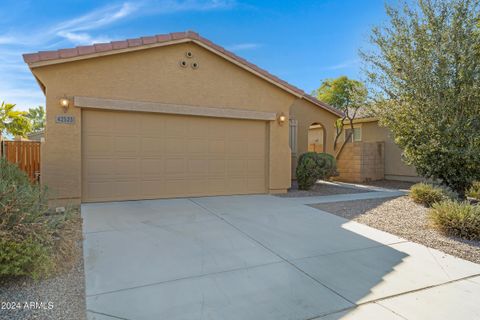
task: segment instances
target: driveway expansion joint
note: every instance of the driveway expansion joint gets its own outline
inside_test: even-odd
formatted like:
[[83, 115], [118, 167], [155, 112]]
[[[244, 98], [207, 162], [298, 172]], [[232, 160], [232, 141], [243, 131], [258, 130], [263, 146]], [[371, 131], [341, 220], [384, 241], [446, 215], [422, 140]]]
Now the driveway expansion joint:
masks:
[[243, 270], [248, 270], [271, 265], [283, 263], [285, 261], [276, 261], [272, 262], [261, 264], [236, 268], [214, 272], [201, 274], [190, 276], [173, 279], [169, 280], [154, 282], [142, 285], [124, 288], [92, 294], [87, 294], [86, 297], [88, 298], [120, 292], [122, 292], [142, 288], [155, 286], [164, 284], [169, 283], [191, 279], [201, 278], [219, 274], [221, 274]]
[[375, 303], [379, 302], [400, 296], [406, 295], [408, 294], [430, 289], [447, 285], [458, 282], [466, 281], [473, 282], [468, 280], [470, 279], [479, 276], [480, 276], [480, 272], [479, 274], [470, 275], [468, 276], [452, 280], [441, 283], [420, 288], [406, 291], [399, 293], [390, 295], [375, 299], [355, 304], [359, 306], [364, 305], [371, 303]]
[[356, 304], [350, 300], [331, 288], [322, 283], [303, 270], [298, 267], [290, 261], [285, 258], [268, 247], [239, 228], [228, 221], [224, 218], [218, 215], [212, 211], [208, 208], [196, 202], [191, 199], [188, 199], [200, 207], [210, 212], [226, 223], [240, 232], [245, 236], [273, 254], [275, 255], [298, 271], [300, 272], [315, 282], [326, 288], [338, 296], [350, 303], [354, 305]]
[[98, 314], [100, 315], [109, 317], [113, 319], [126, 320], [132, 320], [127, 318], [111, 315], [106, 313], [104, 313], [100, 312], [89, 309], [87, 309], [87, 312]]
[[403, 241], [394, 242], [386, 244], [384, 244], [378, 243], [380, 244], [361, 248], [357, 248], [332, 252], [315, 255], [311, 256], [307, 256], [293, 259], [290, 261], [299, 261], [309, 259], [322, 257], [335, 255], [337, 254], [341, 254], [353, 252], [366, 250], [378, 248], [383, 247], [388, 247], [392, 245], [394, 245], [411, 242], [407, 240], [401, 240]]

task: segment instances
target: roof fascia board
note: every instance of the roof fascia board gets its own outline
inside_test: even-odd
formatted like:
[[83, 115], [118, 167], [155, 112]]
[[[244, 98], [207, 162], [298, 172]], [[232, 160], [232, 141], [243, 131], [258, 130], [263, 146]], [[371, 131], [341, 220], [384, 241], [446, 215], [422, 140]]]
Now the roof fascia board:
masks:
[[89, 59], [106, 56], [123, 53], [138, 51], [146, 49], [165, 46], [175, 44], [183, 43], [193, 41], [190, 39], [186, 38], [184, 39], [171, 40], [169, 41], [142, 45], [134, 47], [127, 47], [129, 48], [111, 50], [103, 52], [97, 52], [89, 54], [81, 55], [69, 58], [63, 58], [48, 60], [41, 61], [29, 63], [30, 69], [34, 68], [52, 65], [57, 64], [66, 63], [75, 61]]

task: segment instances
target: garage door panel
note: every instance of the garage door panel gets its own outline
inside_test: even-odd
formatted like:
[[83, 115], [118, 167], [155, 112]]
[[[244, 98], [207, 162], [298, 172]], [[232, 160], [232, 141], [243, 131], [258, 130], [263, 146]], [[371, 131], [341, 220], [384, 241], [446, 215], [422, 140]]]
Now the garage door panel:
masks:
[[242, 177], [238, 176], [240, 177], [230, 177], [227, 181], [226, 187], [229, 193], [234, 194], [241, 194], [243, 190], [248, 190], [247, 187], [247, 181], [246, 177]]
[[257, 126], [250, 128], [247, 133], [245, 137], [249, 139], [250, 140], [254, 139], [252, 140], [259, 139], [255, 141], [258, 141], [264, 143], [265, 143], [265, 139], [264, 139], [266, 132], [266, 127], [264, 126]]
[[100, 133], [109, 133], [113, 131], [113, 125], [112, 120], [109, 114], [105, 112], [87, 112], [89, 113], [84, 113], [82, 122], [83, 130], [87, 131], [91, 133], [95, 132]]
[[114, 127], [113, 128], [114, 132], [118, 133], [121, 132], [138, 132], [140, 128], [139, 121], [140, 121], [140, 117], [141, 115], [133, 113], [122, 113], [120, 112], [115, 114], [113, 118]]
[[[215, 122], [209, 122], [207, 127], [202, 130], [206, 131], [206, 134], [209, 139], [211, 139], [226, 138], [227, 126], [229, 124], [222, 123], [218, 123], [218, 120], [216, 124]], [[218, 119], [208, 119], [212, 121], [214, 121]]]
[[113, 154], [114, 147], [113, 146], [113, 137], [99, 134], [95, 135], [96, 134], [88, 134], [83, 137], [85, 147], [84, 150], [89, 156], [109, 156]]
[[196, 194], [200, 195], [204, 194], [206, 190], [205, 179], [203, 178], [198, 178], [192, 177], [187, 185], [188, 191], [187, 189], [188, 194]]
[[176, 174], [176, 175], [180, 174], [184, 175], [185, 174], [186, 166], [186, 159], [184, 158], [169, 158], [165, 160], [165, 174], [168, 175]]
[[[233, 122], [228, 126], [228, 130], [226, 132], [226, 137], [230, 140], [234, 140], [241, 139], [241, 140], [245, 139], [248, 134], [248, 130], [247, 131], [246, 132], [244, 123], [240, 119], [240, 121]], [[253, 127], [248, 129], [253, 131]]]
[[166, 118], [165, 119], [165, 130], [164, 135], [167, 137], [172, 137], [176, 138], [179, 137], [183, 138], [186, 136], [187, 128], [187, 127], [189, 120], [184, 117], [178, 116], [170, 116]]
[[188, 159], [188, 169], [187, 174], [196, 176], [200, 175], [204, 176], [208, 176], [209, 172], [208, 170], [209, 166], [209, 160], [207, 159]]
[[245, 157], [248, 151], [248, 142], [246, 141], [228, 141], [227, 146], [227, 153], [228, 155], [232, 155], [235, 157]]
[[263, 159], [250, 159], [248, 160], [247, 161], [247, 174], [249, 177], [254, 176], [261, 176], [265, 169], [265, 163]]
[[89, 173], [88, 180], [93, 180], [98, 179], [102, 180], [111, 177], [115, 175], [115, 169], [114, 160], [110, 158], [104, 159], [98, 158], [100, 159], [94, 159], [90, 158], [85, 160], [85, 169]]
[[205, 139], [188, 139], [187, 142], [187, 149], [186, 151], [190, 154], [205, 154], [208, 149], [209, 145], [209, 142], [207, 138], [203, 138]]
[[223, 140], [210, 140], [209, 143], [209, 149], [208, 147], [209, 154], [220, 154], [222, 157], [225, 152], [225, 141]]
[[252, 141], [248, 143], [247, 147], [248, 151], [247, 151], [249, 156], [254, 156], [261, 155], [262, 153], [265, 149], [265, 145], [264, 141]]
[[165, 181], [164, 193], [166, 197], [180, 197], [184, 196], [189, 193], [188, 192], [188, 186], [186, 183], [185, 179], [172, 179], [166, 178]]
[[140, 136], [145, 137], [156, 138], [162, 135], [163, 135], [164, 129], [164, 123], [163, 119], [156, 117], [140, 117], [140, 126], [139, 130]]
[[210, 174], [215, 176], [222, 175], [222, 177], [225, 173], [225, 160], [223, 159], [209, 159], [209, 166], [208, 170]]
[[137, 156], [139, 153], [140, 144], [139, 137], [133, 136], [115, 136], [114, 139], [114, 151], [117, 156]]
[[228, 119], [113, 111], [88, 110], [82, 112], [82, 192], [83, 201], [103, 201], [215, 195], [261, 193], [266, 192], [266, 146], [266, 123], [261, 121]]
[[186, 136], [191, 137], [205, 138], [206, 140], [209, 136], [208, 131], [205, 125], [207, 121], [206, 118], [199, 117], [197, 118], [191, 118], [186, 121], [187, 126], [186, 127]]
[[108, 182], [104, 181], [102, 182], [84, 182], [83, 185], [83, 197], [84, 197], [93, 201], [97, 200], [101, 201], [103, 199], [113, 199], [112, 197], [112, 193], [113, 187], [112, 182]]
[[246, 174], [246, 172], [247, 164], [245, 160], [241, 159], [228, 159], [227, 162], [227, 175], [230, 176], [242, 176]]
[[147, 159], [149, 158], [145, 159], [141, 159], [141, 164], [140, 164], [142, 176], [146, 178], [159, 176], [163, 176], [164, 174], [164, 163], [163, 159], [159, 158]]
[[260, 178], [254, 178], [248, 177], [247, 180], [247, 186], [249, 190], [251, 190], [256, 193], [260, 193], [264, 192], [265, 187], [265, 183], [264, 179]]
[[168, 155], [175, 154], [184, 154], [186, 151], [186, 146], [185, 139], [183, 138], [165, 138], [165, 154], [170, 154]]
[[139, 184], [137, 179], [133, 179], [135, 180], [119, 181], [114, 182], [114, 187], [115, 195], [117, 199], [123, 199], [131, 197], [134, 199], [137, 199], [141, 197], [140, 188], [140, 184]]
[[164, 153], [164, 141], [162, 138], [156, 137], [140, 137], [141, 141], [141, 152], [142, 156], [150, 156], [154, 157], [156, 156], [161, 157]]
[[204, 189], [204, 192], [207, 191], [206, 195], [207, 194], [224, 194], [226, 189], [226, 185], [225, 180], [224, 178], [209, 178], [204, 186], [208, 186], [208, 189]]
[[140, 183], [140, 188], [142, 196], [142, 198], [146, 199], [151, 198], [157, 198], [159, 194], [164, 194], [165, 192], [164, 187], [165, 189], [165, 182], [162, 178], [158, 180], [142, 180]]
[[115, 167], [115, 176], [121, 179], [121, 178], [138, 177], [140, 172], [140, 163], [139, 165], [140, 160], [136, 158], [120, 158], [115, 160], [114, 165], [115, 163], [114, 169]]

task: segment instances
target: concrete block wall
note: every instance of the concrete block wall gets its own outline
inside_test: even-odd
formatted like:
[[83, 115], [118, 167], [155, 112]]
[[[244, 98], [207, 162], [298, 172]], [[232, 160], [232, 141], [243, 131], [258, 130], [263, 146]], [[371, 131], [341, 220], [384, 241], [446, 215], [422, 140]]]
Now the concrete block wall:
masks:
[[339, 175], [336, 180], [348, 182], [364, 182], [384, 179], [384, 142], [355, 142], [346, 144], [337, 159], [337, 169]]

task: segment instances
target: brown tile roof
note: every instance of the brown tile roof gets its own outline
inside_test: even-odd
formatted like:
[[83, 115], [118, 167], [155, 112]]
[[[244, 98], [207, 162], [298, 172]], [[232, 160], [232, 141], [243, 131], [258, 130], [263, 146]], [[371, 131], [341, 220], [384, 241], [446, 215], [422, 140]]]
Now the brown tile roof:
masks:
[[356, 119], [372, 118], [376, 118], [375, 111], [372, 106], [368, 105], [359, 108], [356, 114]]
[[342, 116], [341, 112], [335, 108], [314, 98], [314, 97], [307, 94], [302, 90], [286, 82], [231, 52], [192, 31], [176, 32], [168, 34], [162, 34], [154, 36], [149, 36], [119, 41], [114, 41], [107, 43], [102, 43], [85, 46], [79, 46], [75, 48], [62, 49], [51, 51], [42, 51], [35, 53], [31, 53], [23, 54], [23, 60], [33, 68], [35, 63], [47, 61], [58, 60], [58, 64], [63, 59], [73, 58], [98, 53], [108, 52], [118, 50], [150, 45], [157, 43], [161, 43], [178, 40], [189, 40], [198, 42], [220, 53], [225, 55], [246, 67], [260, 74], [280, 86], [286, 88], [312, 103], [325, 109], [337, 115]]

